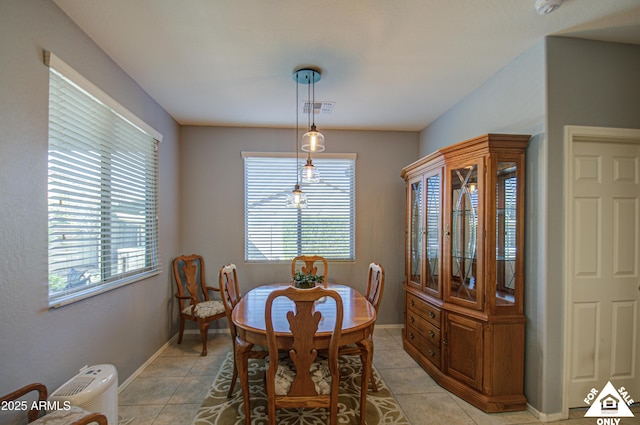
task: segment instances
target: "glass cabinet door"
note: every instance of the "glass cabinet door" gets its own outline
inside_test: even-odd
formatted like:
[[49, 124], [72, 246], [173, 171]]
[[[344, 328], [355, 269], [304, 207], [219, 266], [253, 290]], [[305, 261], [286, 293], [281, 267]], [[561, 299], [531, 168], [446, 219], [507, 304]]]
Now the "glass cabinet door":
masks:
[[423, 281], [422, 275], [423, 253], [423, 237], [424, 231], [423, 227], [424, 221], [423, 196], [423, 180], [421, 175], [420, 177], [409, 182], [409, 191], [410, 213], [408, 227], [408, 254], [409, 252], [408, 261], [409, 263], [407, 269], [409, 272], [408, 281], [418, 286], [422, 287]]
[[426, 246], [425, 255], [425, 290], [437, 298], [441, 298], [440, 266], [441, 230], [441, 209], [440, 205], [441, 191], [441, 176], [439, 173], [425, 178], [425, 198], [426, 203], [425, 232], [425, 242]]
[[478, 227], [479, 221], [479, 164], [475, 164], [450, 170], [450, 198], [451, 204], [450, 231], [450, 255], [448, 297], [451, 301], [457, 301], [475, 308], [482, 308], [482, 278], [478, 258], [479, 245], [478, 241], [480, 236]]
[[517, 231], [518, 205], [517, 201], [518, 197], [517, 166], [516, 162], [497, 162], [496, 194], [496, 306], [503, 306], [513, 305], [514, 301], [516, 285]]

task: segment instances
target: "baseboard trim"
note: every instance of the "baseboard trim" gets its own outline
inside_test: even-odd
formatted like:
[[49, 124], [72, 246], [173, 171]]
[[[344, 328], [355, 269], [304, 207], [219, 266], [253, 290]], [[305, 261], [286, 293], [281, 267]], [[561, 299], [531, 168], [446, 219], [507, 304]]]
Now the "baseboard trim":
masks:
[[527, 404], [527, 411], [542, 422], [553, 422], [562, 420], [566, 419], [561, 412], [549, 414], [545, 413], [539, 411], [529, 404]]
[[399, 328], [401, 329], [405, 326], [402, 324], [376, 324], [375, 327], [377, 329], [397, 329]]

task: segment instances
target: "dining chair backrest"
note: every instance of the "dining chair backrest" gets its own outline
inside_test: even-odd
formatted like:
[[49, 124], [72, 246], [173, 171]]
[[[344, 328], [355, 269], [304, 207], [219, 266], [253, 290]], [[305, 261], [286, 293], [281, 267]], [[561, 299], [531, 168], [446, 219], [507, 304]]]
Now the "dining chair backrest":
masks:
[[[384, 290], [385, 277], [384, 268], [379, 263], [374, 262], [369, 265], [367, 285], [365, 297], [371, 304], [374, 308], [376, 312], [378, 311]], [[347, 356], [362, 355], [361, 348], [356, 344], [349, 344], [339, 348], [339, 356]], [[377, 383], [372, 373], [370, 376], [370, 381], [374, 392], [378, 391]], [[372, 335], [369, 335], [372, 344], [373, 344]]]
[[369, 265], [367, 288], [365, 296], [377, 312], [383, 295], [385, 280], [385, 275], [384, 268], [379, 263], [374, 262]]
[[[266, 373], [266, 381], [269, 406], [269, 416], [275, 415], [275, 409], [282, 406], [290, 407], [296, 405], [303, 407], [331, 407], [332, 414], [337, 411], [337, 402], [339, 379], [338, 354], [343, 318], [343, 302], [338, 292], [320, 287], [309, 289], [300, 289], [290, 286], [270, 293], [266, 301], [265, 316], [267, 343], [269, 350], [269, 363]], [[317, 355], [321, 347], [317, 346], [319, 339], [314, 339], [320, 321], [323, 320], [321, 312], [314, 309], [315, 302], [326, 296], [325, 302], [336, 302], [336, 315], [328, 351], [328, 367], [330, 374], [330, 390], [326, 392], [319, 391], [312, 378], [312, 371], [319, 371]], [[274, 312], [280, 315], [285, 314], [293, 341], [292, 349], [284, 353], [286, 360], [278, 356], [284, 354], [280, 351], [274, 328]], [[282, 366], [293, 362], [293, 366], [286, 370], [295, 370], [295, 376], [289, 380], [290, 386], [282, 392], [282, 384], [276, 385], [276, 373]], [[286, 309], [273, 308], [275, 300], [280, 297], [287, 297], [296, 305]], [[288, 373], [279, 373], [279, 377]]]
[[232, 338], [236, 338], [236, 330], [231, 317], [232, 312], [234, 308], [240, 301], [242, 295], [239, 289], [239, 285], [237, 275], [237, 268], [235, 264], [229, 263], [229, 264], [222, 266], [219, 272], [219, 286], [222, 302], [224, 306], [227, 317]]
[[[328, 279], [328, 261], [323, 257], [315, 255], [301, 255], [292, 259], [291, 266], [291, 276], [293, 277], [298, 270], [306, 274], [319, 275], [323, 275], [323, 283], [324, 287], [327, 287]], [[321, 262], [323, 269], [318, 271], [318, 266]], [[301, 265], [300, 269], [297, 268], [299, 263]]]
[[[195, 254], [180, 256], [174, 259], [173, 266], [174, 277], [177, 285], [177, 295], [185, 297], [194, 297], [196, 302], [209, 301], [209, 296], [208, 289], [219, 290], [216, 288], [207, 288], [205, 278], [205, 269], [203, 257]], [[188, 306], [188, 299], [180, 299], [179, 302], [181, 311]]]
[[207, 339], [209, 326], [212, 321], [225, 318], [226, 314], [222, 302], [210, 298], [209, 291], [218, 292], [219, 288], [207, 285], [205, 279], [205, 267], [203, 257], [196, 254], [178, 256], [173, 261], [173, 274], [177, 289], [175, 295], [179, 303], [180, 325], [177, 344], [181, 344], [186, 320], [197, 322], [202, 342], [202, 356], [207, 355]]
[[[242, 295], [239, 288], [239, 283], [237, 275], [237, 268], [235, 264], [230, 263], [221, 267], [219, 271], [219, 287], [222, 301], [227, 319], [231, 337], [234, 356], [233, 357], [233, 371], [227, 395], [228, 399], [232, 397], [236, 380], [238, 376], [238, 370], [236, 362], [236, 353], [238, 341], [237, 329], [232, 319], [232, 312], [241, 299]], [[254, 359], [265, 358], [267, 355], [266, 349], [262, 346], [255, 345], [246, 353], [246, 357]]]

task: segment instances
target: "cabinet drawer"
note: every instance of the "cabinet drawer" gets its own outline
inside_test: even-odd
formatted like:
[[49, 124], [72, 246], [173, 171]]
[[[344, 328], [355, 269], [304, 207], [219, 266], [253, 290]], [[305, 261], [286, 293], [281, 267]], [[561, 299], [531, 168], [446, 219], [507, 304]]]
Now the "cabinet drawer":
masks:
[[409, 308], [407, 311], [407, 324], [415, 328], [429, 341], [436, 346], [440, 348], [441, 334], [440, 329], [428, 321], [420, 315], [413, 309]]
[[440, 310], [436, 307], [423, 301], [411, 294], [407, 293], [407, 303], [409, 308], [415, 310], [417, 314], [421, 316], [428, 321], [434, 325], [438, 328], [442, 327], [440, 319], [441, 315]]
[[441, 353], [440, 348], [431, 343], [431, 342], [415, 328], [413, 326], [409, 325], [406, 332], [406, 337], [409, 342], [413, 345], [421, 352], [423, 357], [427, 359], [439, 368], [441, 363]]

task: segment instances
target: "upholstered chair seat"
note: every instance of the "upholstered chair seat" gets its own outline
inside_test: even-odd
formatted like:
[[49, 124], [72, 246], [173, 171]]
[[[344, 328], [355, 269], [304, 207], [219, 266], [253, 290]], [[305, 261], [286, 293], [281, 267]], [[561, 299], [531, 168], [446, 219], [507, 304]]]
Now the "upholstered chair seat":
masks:
[[[211, 300], [198, 303], [193, 310], [194, 316], [200, 318], [207, 318], [212, 316], [216, 316], [225, 313], [224, 305], [221, 301], [215, 300]], [[187, 315], [191, 314], [191, 306], [186, 306], [182, 311], [182, 313]]]
[[[295, 365], [289, 356], [284, 355], [280, 355], [278, 366], [275, 377], [275, 393], [278, 395], [288, 395], [296, 375], [296, 369]], [[331, 391], [331, 384], [332, 380], [327, 359], [321, 359], [312, 363], [309, 369], [310, 375], [315, 387], [315, 391], [320, 395], [328, 395]], [[267, 356], [265, 363], [265, 367], [269, 367], [270, 360]]]
[[[251, 350], [251, 351], [255, 352], [266, 353], [264, 354], [268, 353], [268, 348], [269, 347], [256, 344], [254, 344]], [[264, 358], [264, 355], [263, 357], [260, 358]]]

